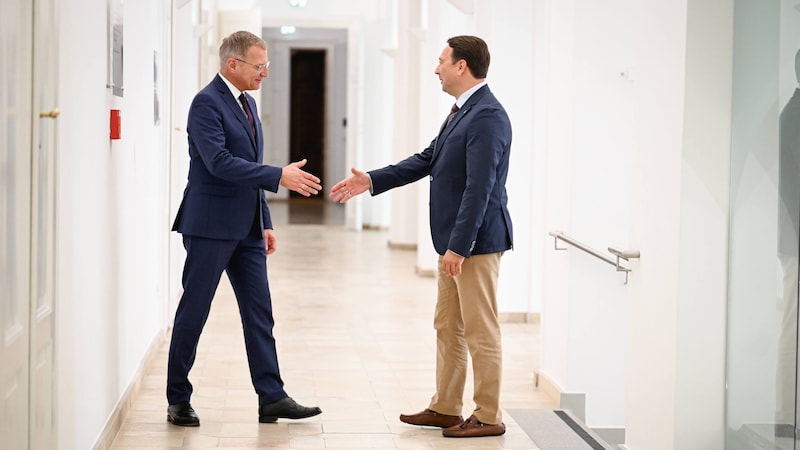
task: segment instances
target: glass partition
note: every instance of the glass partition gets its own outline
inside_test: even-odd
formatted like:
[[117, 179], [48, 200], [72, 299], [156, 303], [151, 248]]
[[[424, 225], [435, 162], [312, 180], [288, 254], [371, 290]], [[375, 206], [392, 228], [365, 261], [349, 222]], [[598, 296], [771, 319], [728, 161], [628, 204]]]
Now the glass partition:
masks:
[[727, 429], [726, 449], [796, 449], [798, 441], [797, 387], [798, 315], [798, 226], [800, 219], [800, 61], [800, 11], [795, 0], [735, 0], [733, 103], [731, 157], [731, 200], [729, 268], [726, 419]]

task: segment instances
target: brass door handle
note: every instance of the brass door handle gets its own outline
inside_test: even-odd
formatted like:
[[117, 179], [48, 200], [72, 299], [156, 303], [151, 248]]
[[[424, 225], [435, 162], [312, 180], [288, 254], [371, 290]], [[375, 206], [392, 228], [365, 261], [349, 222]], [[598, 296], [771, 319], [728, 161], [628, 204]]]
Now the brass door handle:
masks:
[[49, 111], [41, 112], [40, 112], [39, 116], [42, 118], [56, 118], [59, 116], [60, 112], [59, 108], [55, 108]]

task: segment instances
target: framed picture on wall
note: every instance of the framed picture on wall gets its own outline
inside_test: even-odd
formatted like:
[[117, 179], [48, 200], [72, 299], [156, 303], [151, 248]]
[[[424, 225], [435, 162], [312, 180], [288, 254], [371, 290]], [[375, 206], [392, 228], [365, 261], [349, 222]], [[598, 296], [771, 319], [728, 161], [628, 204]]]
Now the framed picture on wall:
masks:
[[123, 0], [108, 0], [108, 17], [107, 21], [108, 25], [108, 64], [107, 87], [111, 88], [113, 95], [123, 97]]

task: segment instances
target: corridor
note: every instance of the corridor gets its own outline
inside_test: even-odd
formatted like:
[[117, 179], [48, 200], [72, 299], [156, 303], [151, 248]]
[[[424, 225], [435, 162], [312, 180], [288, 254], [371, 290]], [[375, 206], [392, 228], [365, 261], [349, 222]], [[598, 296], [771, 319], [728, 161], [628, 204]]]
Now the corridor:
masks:
[[[278, 239], [277, 252], [269, 257], [268, 267], [274, 307], [279, 358], [287, 392], [301, 404], [321, 406], [322, 415], [299, 421], [280, 420], [275, 424], [258, 424], [257, 399], [250, 383], [238, 313], [232, 290], [224, 276], [198, 349], [197, 361], [190, 376], [196, 391], [191, 401], [202, 422], [198, 428], [176, 427], [166, 422], [165, 380], [168, 334], [146, 369], [146, 375], [111, 448], [115, 450], [220, 449], [437, 449], [538, 449], [509, 413], [504, 414], [507, 433], [499, 437], [456, 439], [441, 437], [441, 430], [407, 425], [398, 420], [398, 415], [425, 409], [433, 392], [435, 345], [432, 317], [436, 290], [434, 278], [415, 275], [415, 251], [389, 249], [386, 231], [348, 231], [342, 225], [340, 204], [289, 208], [287, 203], [275, 203], [271, 208]], [[503, 323], [504, 367], [502, 407], [506, 409], [555, 408], [553, 401], [532, 386], [539, 358], [539, 324]], [[471, 414], [471, 381], [467, 381], [464, 415]]]

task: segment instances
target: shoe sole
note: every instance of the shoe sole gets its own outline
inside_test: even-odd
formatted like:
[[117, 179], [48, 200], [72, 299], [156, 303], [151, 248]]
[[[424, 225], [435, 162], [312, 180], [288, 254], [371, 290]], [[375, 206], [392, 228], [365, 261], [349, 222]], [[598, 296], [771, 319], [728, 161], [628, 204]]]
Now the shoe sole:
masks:
[[407, 424], [417, 426], [432, 427], [445, 429], [457, 425], [461, 424], [464, 420], [455, 421], [452, 423], [445, 424], [441, 423], [424, 423], [420, 421], [414, 421], [413, 419], [401, 416], [400, 421]]
[[320, 412], [316, 412], [308, 415], [290, 417], [284, 416], [259, 416], [259, 423], [275, 423], [279, 418], [288, 419], [294, 420], [303, 419], [316, 416], [322, 413]]
[[444, 437], [453, 438], [466, 438], [483, 437], [487, 437], [500, 436], [506, 433], [504, 432], [506, 431], [498, 433], [478, 434], [443, 434]]
[[172, 424], [177, 426], [192, 427], [196, 427], [200, 425], [199, 420], [197, 421], [188, 421], [186, 422], [178, 420], [174, 420], [171, 416], [167, 415], [167, 421]]
[[402, 421], [404, 423], [411, 425], [417, 426], [428, 427], [444, 429], [449, 428], [452, 426], [459, 425], [461, 422], [456, 423], [448, 425], [439, 424], [427, 423], [417, 423]]

